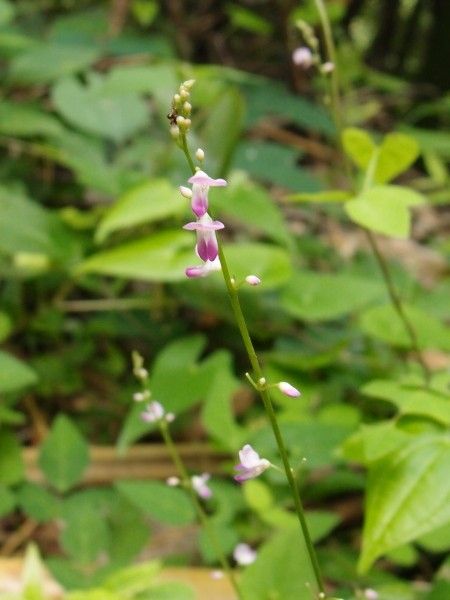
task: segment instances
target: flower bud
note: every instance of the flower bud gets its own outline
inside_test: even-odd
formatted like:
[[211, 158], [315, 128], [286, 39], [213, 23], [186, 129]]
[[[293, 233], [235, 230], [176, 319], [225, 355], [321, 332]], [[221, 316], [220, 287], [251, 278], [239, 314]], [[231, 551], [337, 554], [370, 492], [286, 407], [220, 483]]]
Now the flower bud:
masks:
[[175, 140], [179, 138], [180, 132], [179, 128], [177, 125], [173, 125], [170, 129], [170, 133], [171, 135]]
[[182, 196], [188, 199], [191, 199], [192, 197], [192, 190], [189, 188], [185, 186], [179, 186], [179, 190]]
[[180, 480], [179, 478], [175, 476], [170, 476], [172, 477], [167, 478], [166, 482], [168, 486], [173, 487], [175, 487], [179, 485], [180, 484]]
[[290, 397], [297, 397], [301, 395], [300, 391], [293, 386], [287, 382], [282, 381], [277, 384], [278, 389], [284, 394]]
[[245, 280], [248, 284], [252, 286], [256, 286], [260, 284], [261, 283], [261, 279], [255, 275], [248, 275], [245, 279]]
[[203, 161], [205, 157], [205, 154], [203, 150], [204, 149], [198, 148], [195, 153], [196, 158], [200, 161]]
[[332, 72], [334, 70], [335, 66], [332, 62], [329, 61], [322, 64], [321, 69], [324, 74], [328, 74]]
[[190, 114], [192, 109], [192, 105], [189, 102], [185, 101], [182, 108], [184, 112], [188, 115]]
[[190, 90], [193, 86], [195, 82], [194, 78], [189, 80], [187, 80], [182, 83], [182, 87], [187, 88], [185, 89]]

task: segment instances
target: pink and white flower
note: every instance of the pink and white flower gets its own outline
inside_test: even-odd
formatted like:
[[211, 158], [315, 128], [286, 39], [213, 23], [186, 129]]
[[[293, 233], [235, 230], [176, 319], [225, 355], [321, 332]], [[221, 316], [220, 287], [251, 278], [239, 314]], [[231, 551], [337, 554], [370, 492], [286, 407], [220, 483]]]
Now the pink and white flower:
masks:
[[239, 543], [235, 548], [233, 552], [233, 557], [237, 564], [241, 566], [246, 566], [252, 563], [256, 560], [257, 556], [257, 552], [253, 549], [246, 543]]
[[208, 499], [212, 497], [213, 493], [209, 486], [207, 484], [210, 478], [210, 474], [206, 473], [201, 474], [203, 475], [195, 475], [191, 477], [191, 481], [192, 487], [199, 497], [203, 499]]
[[208, 191], [210, 187], [226, 186], [227, 184], [226, 180], [220, 178], [218, 179], [214, 179], [210, 177], [202, 170], [197, 170], [195, 174], [189, 178], [188, 182], [192, 184], [192, 195], [191, 206], [192, 210], [197, 217], [201, 217], [208, 211]]
[[186, 224], [183, 228], [187, 230], [192, 230], [197, 232], [197, 238], [196, 251], [199, 257], [204, 261], [213, 261], [217, 258], [218, 252], [218, 245], [215, 231], [225, 228], [222, 222], [213, 220], [208, 213], [204, 213], [197, 221]]
[[221, 270], [221, 266], [220, 262], [218, 258], [213, 261], [206, 261], [201, 265], [193, 266], [186, 268], [185, 273], [188, 278], [199, 278], [204, 277], [208, 275], [212, 272]]
[[235, 470], [239, 472], [233, 477], [236, 481], [240, 482], [257, 477], [270, 467], [271, 463], [266, 459], [260, 457], [258, 453], [254, 450], [250, 444], [246, 444], [239, 452], [240, 463], [235, 466]]
[[295, 49], [292, 54], [292, 59], [294, 64], [305, 69], [310, 68], [313, 63], [313, 56], [311, 51], [307, 46], [302, 46]]
[[141, 414], [141, 419], [148, 423], [153, 423], [166, 419], [168, 422], [173, 421], [174, 417], [173, 413], [166, 413], [164, 408], [158, 401], [153, 401], [147, 405], [145, 410]]

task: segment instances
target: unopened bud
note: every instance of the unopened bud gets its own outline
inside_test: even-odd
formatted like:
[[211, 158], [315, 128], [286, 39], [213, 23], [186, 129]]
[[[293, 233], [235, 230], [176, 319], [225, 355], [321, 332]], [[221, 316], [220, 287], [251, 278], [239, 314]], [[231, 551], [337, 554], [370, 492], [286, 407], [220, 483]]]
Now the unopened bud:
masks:
[[183, 186], [179, 186], [179, 190], [182, 196], [188, 199], [191, 199], [192, 197], [192, 191], [190, 188]]
[[328, 74], [332, 72], [334, 70], [335, 66], [332, 62], [329, 61], [322, 64], [321, 69], [324, 74]]
[[196, 158], [200, 161], [203, 161], [205, 157], [205, 154], [203, 150], [204, 149], [198, 148], [195, 153]]
[[310, 68], [313, 62], [313, 58], [311, 50], [308, 47], [304, 46], [303, 47], [299, 47], [295, 49], [292, 55], [292, 59], [294, 64], [304, 69]]
[[168, 486], [173, 487], [175, 487], [179, 485], [180, 484], [180, 480], [178, 477], [174, 476], [167, 478], [166, 482]]
[[184, 101], [188, 99], [190, 95], [188, 90], [183, 87], [181, 87], [179, 97], [180, 95], [180, 99]]
[[188, 115], [190, 114], [192, 109], [192, 105], [188, 102], [184, 102], [183, 107], [182, 107], [184, 112]]
[[181, 101], [181, 99], [180, 94], [176, 93], [173, 97], [173, 100], [175, 104], [179, 104]]
[[191, 119], [187, 118], [184, 120], [184, 124], [185, 128], [189, 128], [190, 127], [192, 123]]
[[248, 275], [245, 279], [245, 280], [248, 284], [252, 286], [256, 286], [260, 284], [261, 283], [261, 279], [255, 275]]
[[173, 125], [172, 127], [171, 125], [170, 132], [171, 136], [175, 139], [178, 139], [180, 134], [180, 131], [178, 126], [177, 125]]
[[190, 90], [193, 86], [195, 82], [194, 78], [189, 80], [187, 80], [182, 83], [182, 86], [188, 90]]
[[264, 386], [266, 383], [266, 379], [265, 377], [261, 377], [258, 381], [259, 385]]
[[165, 417], [167, 422], [169, 423], [173, 422], [175, 418], [175, 414], [170, 412], [168, 413], [167, 413]]

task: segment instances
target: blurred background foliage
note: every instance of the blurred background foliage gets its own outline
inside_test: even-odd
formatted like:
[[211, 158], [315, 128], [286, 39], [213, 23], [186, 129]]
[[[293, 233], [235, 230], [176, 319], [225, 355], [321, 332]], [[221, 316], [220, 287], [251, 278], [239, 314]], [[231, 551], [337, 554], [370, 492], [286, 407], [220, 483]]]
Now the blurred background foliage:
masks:
[[[242, 302], [270, 381], [288, 380], [302, 389], [302, 399], [293, 401], [274, 394], [293, 463], [298, 467], [313, 533], [328, 580], [343, 598], [356, 598], [364, 586], [376, 587], [385, 600], [449, 597], [449, 584], [443, 575], [448, 542], [449, 509], [435, 507], [437, 518], [422, 529], [415, 523], [441, 486], [443, 505], [450, 492], [440, 477], [449, 460], [443, 437], [449, 426], [449, 257], [448, 168], [450, 157], [448, 71], [450, 4], [442, 0], [335, 0], [327, 3], [338, 46], [347, 124], [367, 128], [376, 140], [393, 129], [414, 137], [420, 148], [420, 156], [399, 180], [427, 197], [424, 204], [415, 208], [411, 239], [381, 241], [396, 283], [416, 325], [421, 349], [433, 374], [431, 391], [424, 391], [409, 341], [388, 302], [382, 278], [362, 236], [325, 190], [345, 186], [324, 80], [291, 64], [291, 53], [302, 41], [294, 22], [300, 19], [319, 26], [313, 2], [282, 1], [24, 0], [0, 0], [0, 341], [0, 546], [5, 555], [21, 550], [30, 536], [38, 541], [55, 576], [68, 587], [93, 586], [138, 555], [161, 523], [184, 526], [197, 545], [167, 552], [166, 561], [212, 564], [215, 558], [207, 541], [192, 525], [195, 517], [181, 492], [154, 481], [119, 481], [106, 486], [80, 488], [91, 446], [116, 446], [121, 454], [141, 437], [149, 444], [159, 440], [130, 403], [136, 385], [131, 376], [130, 353], [136, 347], [148, 360], [153, 396], [178, 415], [175, 430], [178, 441], [196, 443], [209, 439], [215, 449], [230, 456], [244, 443], [252, 443], [262, 455], [276, 461], [276, 449], [260, 407], [241, 379], [247, 366], [220, 277], [186, 282], [183, 269], [195, 259], [191, 237], [180, 229], [190, 210], [176, 188], [188, 179], [187, 165], [168, 133], [167, 112], [180, 81], [194, 77], [192, 148], [204, 147], [208, 174], [228, 177], [228, 188], [210, 193], [214, 212], [226, 222], [225, 247], [236, 278], [255, 272], [263, 279], [259, 289], [242, 289]], [[214, 481], [214, 515], [226, 553], [243, 537], [259, 545], [274, 529], [282, 533], [293, 523], [286, 488], [277, 473], [268, 473], [267, 482], [252, 481], [241, 490], [225, 479]], [[395, 497], [408, 485], [388, 457], [404, 448], [408, 469], [423, 470], [428, 479], [381, 542], [366, 526], [367, 565], [382, 553], [384, 561], [362, 576], [355, 573], [361, 538], [364, 489], [374, 496], [384, 473], [392, 469], [392, 488], [380, 492]], [[23, 449], [37, 448], [41, 476], [30, 478]], [[276, 538], [265, 554], [273, 562], [282, 544]], [[262, 572], [248, 575], [248, 590], [259, 580]], [[427, 458], [417, 450], [417, 440], [427, 448]]]

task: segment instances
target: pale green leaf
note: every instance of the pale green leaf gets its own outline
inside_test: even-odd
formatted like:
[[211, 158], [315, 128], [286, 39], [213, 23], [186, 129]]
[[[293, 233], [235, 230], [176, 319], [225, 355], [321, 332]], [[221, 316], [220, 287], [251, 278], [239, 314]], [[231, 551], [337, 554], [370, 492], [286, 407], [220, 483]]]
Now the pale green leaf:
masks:
[[182, 214], [186, 207], [188, 201], [180, 195], [178, 191], [163, 179], [154, 179], [141, 184], [129, 190], [116, 201], [106, 213], [100, 222], [96, 234], [96, 240], [101, 243], [114, 231], [142, 224], [157, 221], [175, 215]]
[[53, 89], [52, 98], [57, 110], [68, 122], [84, 131], [110, 139], [118, 143], [123, 142], [147, 123], [148, 119], [148, 108], [144, 100], [132, 93], [112, 94], [104, 91], [104, 80], [97, 76], [91, 78], [86, 86], [82, 85], [79, 81], [74, 78], [60, 80]]
[[288, 531], [284, 531], [278, 534], [263, 546], [259, 551], [255, 562], [246, 568], [241, 580], [241, 590], [246, 597], [261, 600], [298, 600], [311, 592], [312, 598], [318, 594], [317, 586], [305, 544], [298, 527]]
[[371, 188], [345, 204], [345, 210], [352, 221], [365, 228], [385, 235], [403, 239], [408, 238], [410, 234], [411, 218], [409, 207], [423, 203], [424, 199], [420, 194], [402, 186], [376, 186]]
[[378, 283], [351, 275], [304, 271], [295, 274], [283, 291], [282, 298], [282, 307], [294, 317], [309, 321], [319, 321], [339, 318], [363, 307], [379, 297], [383, 292]]
[[38, 379], [37, 374], [28, 365], [11, 355], [0, 350], [0, 392], [12, 392], [27, 387], [36, 383]]
[[[364, 333], [395, 346], [408, 348], [412, 347], [412, 342], [403, 322], [393, 307], [389, 304], [366, 309], [360, 316], [360, 327]], [[446, 327], [437, 319], [426, 312], [412, 306], [403, 304], [403, 308], [409, 320], [414, 327], [420, 348], [435, 348], [450, 351], [450, 329]]]
[[395, 548], [413, 540], [447, 523], [450, 519], [450, 479], [448, 475], [450, 467], [450, 442], [445, 436], [431, 435], [414, 439], [400, 450], [388, 455], [373, 466], [369, 473], [362, 552], [359, 564], [359, 572], [366, 572], [378, 557]]
[[124, 481], [116, 483], [117, 490], [134, 505], [144, 513], [161, 522], [173, 525], [182, 525], [193, 522], [195, 514], [192, 504], [185, 491], [181, 489], [168, 486], [166, 484], [154, 481]]
[[161, 571], [161, 567], [160, 563], [155, 561], [129, 566], [109, 576], [103, 583], [102, 587], [115, 593], [122, 594], [127, 597], [146, 591], [150, 585], [152, 585], [157, 574]]
[[60, 77], [81, 71], [89, 66], [99, 58], [101, 52], [99, 48], [95, 48], [84, 45], [61, 44], [49, 42], [36, 45], [26, 50], [12, 60], [10, 67], [9, 76], [14, 83], [25, 84], [37, 84], [50, 82]]
[[45, 112], [37, 106], [32, 104], [17, 103], [11, 103], [2, 99], [0, 106], [0, 134], [22, 137], [41, 136], [53, 136], [61, 134], [63, 128], [56, 118]]
[[24, 482], [19, 488], [17, 492], [17, 497], [18, 503], [24, 512], [30, 517], [38, 522], [48, 522], [58, 517], [60, 510], [58, 498], [50, 493], [47, 489], [33, 482]]
[[285, 197], [285, 200], [292, 202], [315, 202], [319, 203], [324, 202], [345, 202], [351, 198], [351, 193], [347, 191], [343, 190], [328, 190], [324, 191], [315, 192], [307, 193], [299, 193], [291, 194]]
[[65, 492], [80, 480], [89, 462], [88, 444], [76, 427], [67, 416], [60, 414], [56, 418], [48, 435], [40, 448], [39, 459], [39, 465], [49, 481], [59, 492]]
[[389, 181], [408, 169], [417, 158], [420, 150], [417, 141], [412, 137], [403, 133], [390, 133], [384, 137], [380, 147], [374, 177], [375, 181], [379, 183], [384, 183]]
[[24, 463], [21, 452], [19, 441], [15, 435], [11, 431], [4, 429], [0, 429], [0, 484], [12, 485], [20, 482], [24, 476]]
[[[60, 535], [59, 539], [63, 549], [70, 556], [79, 564], [87, 566], [99, 559], [101, 554], [105, 554], [109, 548], [110, 542], [110, 532], [105, 519], [100, 517], [98, 509], [94, 506], [82, 501], [76, 503], [75, 510], [72, 508], [68, 511], [63, 511], [64, 527]], [[73, 504], [75, 496], [70, 498], [70, 503]]]
[[370, 135], [365, 131], [361, 129], [351, 127], [344, 130], [342, 136], [342, 143], [346, 153], [361, 170], [366, 170], [376, 149], [376, 147]]
[[186, 250], [193, 247], [194, 241], [187, 233], [179, 230], [165, 230], [135, 241], [127, 243], [105, 251], [97, 253], [90, 257], [77, 268], [80, 273], [94, 273], [132, 279], [140, 279], [148, 281], [181, 281], [185, 279], [185, 268], [190, 265], [192, 260], [200, 261], [192, 257], [192, 250]]
[[426, 417], [435, 420], [444, 425], [450, 425], [450, 396], [445, 396], [436, 391], [413, 386], [390, 380], [375, 380], [365, 384], [361, 390], [365, 395], [373, 397], [384, 399], [394, 404], [398, 408], [400, 415], [417, 415]]

